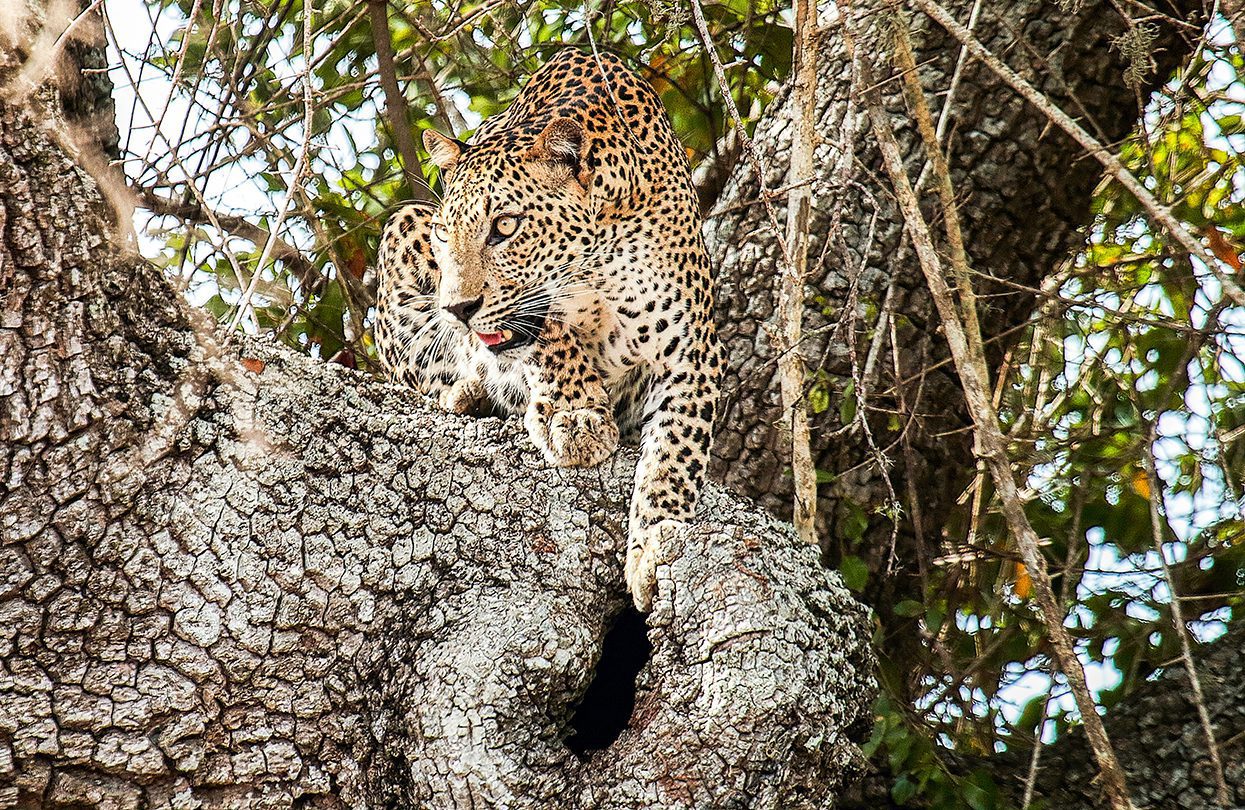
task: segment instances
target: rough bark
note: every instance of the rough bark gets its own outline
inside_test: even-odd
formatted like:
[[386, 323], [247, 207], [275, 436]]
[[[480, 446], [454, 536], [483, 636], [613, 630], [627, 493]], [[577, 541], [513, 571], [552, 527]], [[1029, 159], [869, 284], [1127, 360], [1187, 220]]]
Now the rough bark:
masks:
[[[596, 676], [617, 678], [618, 661], [598, 666], [607, 632], [626, 606], [621, 555], [634, 454], [625, 451], [598, 470], [547, 469], [517, 423], [448, 417], [430, 410], [409, 392], [263, 344], [231, 348], [180, 305], [158, 272], [110, 242], [110, 213], [95, 183], [60, 146], [65, 131], [56, 93], [46, 88], [23, 104], [0, 102], [0, 766], [0, 807], [820, 807], [860, 759], [852, 737], [866, 728], [873, 689], [866, 613], [785, 526], [713, 487], [704, 495], [702, 517], [675, 558], [662, 567], [639, 680], [578, 704]], [[620, 737], [592, 724], [622, 703]], [[621, 658], [643, 654], [644, 643], [622, 641]]]
[[[934, 309], [913, 255], [902, 238], [902, 223], [860, 106], [851, 102], [851, 74], [838, 26], [832, 26], [820, 50], [817, 165], [813, 216], [805, 356], [832, 393], [833, 406], [812, 425], [816, 467], [839, 477], [819, 489], [819, 529], [832, 562], [846, 552], [863, 556], [873, 573], [865, 598], [901, 639], [890, 651], [901, 661], [918, 634], [888, 607], [919, 592], [920, 558], [933, 556], [960, 493], [976, 469], [962, 392], [947, 357]], [[1081, 244], [1092, 192], [1102, 173], [1073, 143], [978, 64], [969, 63], [953, 101], [949, 164], [960, 202], [964, 238], [975, 269], [1023, 285], [1036, 286]], [[715, 444], [714, 472], [733, 490], [753, 497], [777, 514], [790, 515], [790, 462], [778, 433], [782, 414], [773, 336], [780, 251], [756, 197], [757, 185], [750, 166], [740, 163], [717, 204], [724, 214], [709, 218], [706, 235], [719, 268], [719, 331], [728, 350], [726, 393]], [[1109, 42], [1124, 26], [1110, 2], [1056, 4], [1040, 0], [984, 4], [976, 32], [984, 43], [1105, 141], [1112, 144], [1131, 132], [1137, 117], [1136, 96], [1123, 82], [1123, 66]], [[862, 368], [891, 284], [901, 369], [893, 370], [889, 342], [879, 356], [877, 378], [868, 386], [871, 430], [891, 463], [892, 485], [904, 508], [896, 551], [898, 571], [890, 571], [892, 522], [876, 511], [891, 494], [860, 429], [839, 435], [838, 401], [852, 382], [852, 348]], [[996, 365], [1033, 307], [1032, 297], [1007, 285], [979, 282], [989, 359]], [[920, 15], [912, 16], [916, 64], [936, 116], [960, 50], [951, 38]], [[756, 140], [765, 155], [770, 188], [784, 183], [791, 138], [790, 97], [783, 97], [759, 124]], [[885, 29], [888, 0], [853, 2], [880, 81], [894, 74]], [[884, 85], [898, 140], [914, 181], [925, 157], [895, 80]], [[1187, 49], [1173, 26], [1163, 26], [1155, 48], [1161, 78]], [[890, 414], [896, 414], [913, 452], [906, 459]], [[862, 512], [870, 519], [862, 538], [848, 528]], [[948, 4], [964, 21], [969, 2]], [[1195, 19], [1194, 4], [1179, 4], [1187, 19]], [[925, 536], [913, 525], [918, 510]]]

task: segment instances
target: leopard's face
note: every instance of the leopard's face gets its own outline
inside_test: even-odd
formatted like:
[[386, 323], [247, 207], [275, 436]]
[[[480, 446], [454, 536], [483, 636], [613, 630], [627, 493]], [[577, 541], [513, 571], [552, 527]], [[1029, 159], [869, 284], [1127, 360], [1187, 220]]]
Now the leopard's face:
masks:
[[589, 195], [567, 162], [508, 151], [465, 148], [453, 165], [442, 205], [432, 221], [432, 245], [439, 269], [438, 300], [442, 316], [460, 328], [466, 328], [496, 354], [519, 352], [536, 341], [551, 319], [564, 321], [577, 310], [576, 301], [594, 288], [590, 264], [595, 240]]

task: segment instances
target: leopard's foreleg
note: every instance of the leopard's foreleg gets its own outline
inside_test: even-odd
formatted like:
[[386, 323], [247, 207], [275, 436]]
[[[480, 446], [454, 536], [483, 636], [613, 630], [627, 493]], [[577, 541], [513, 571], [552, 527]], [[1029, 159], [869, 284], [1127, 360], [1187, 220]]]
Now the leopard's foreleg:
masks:
[[558, 466], [595, 466], [612, 454], [618, 445], [619, 432], [613, 415], [609, 397], [600, 373], [577, 340], [573, 332], [561, 324], [551, 324], [523, 364], [531, 393], [524, 421], [530, 436], [549, 462]]
[[625, 578], [638, 610], [650, 610], [656, 582], [656, 566], [666, 560], [672, 536], [693, 518], [708, 464], [713, 424], [716, 415], [719, 380], [723, 364], [722, 353], [711, 324], [705, 324], [703, 342], [678, 354], [664, 374], [656, 376], [647, 398], [640, 453], [631, 504]]

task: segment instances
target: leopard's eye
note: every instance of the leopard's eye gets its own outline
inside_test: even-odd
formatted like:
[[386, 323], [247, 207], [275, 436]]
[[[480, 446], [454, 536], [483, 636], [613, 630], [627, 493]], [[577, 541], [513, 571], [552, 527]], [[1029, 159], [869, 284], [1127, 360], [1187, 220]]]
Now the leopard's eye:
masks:
[[434, 239], [440, 242], [448, 242], [448, 232], [445, 226], [441, 223], [433, 222], [431, 225], [431, 231]]
[[491, 230], [487, 241], [489, 245], [495, 245], [514, 235], [517, 231], [521, 222], [521, 217], [507, 214], [498, 216], [493, 220]]

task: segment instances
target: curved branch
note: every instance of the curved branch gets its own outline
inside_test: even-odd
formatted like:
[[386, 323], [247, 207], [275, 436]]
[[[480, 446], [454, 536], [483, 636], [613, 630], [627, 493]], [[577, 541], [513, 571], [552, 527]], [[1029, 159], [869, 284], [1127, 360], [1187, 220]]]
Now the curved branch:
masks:
[[142, 206], [157, 215], [173, 216], [186, 221], [202, 224], [216, 224], [230, 233], [261, 247], [271, 239], [273, 244], [271, 252], [273, 258], [286, 264], [304, 286], [310, 286], [312, 282], [320, 278], [320, 273], [300, 250], [279, 237], [273, 237], [270, 231], [240, 216], [213, 211], [210, 217], [205, 208], [196, 201], [178, 201], [163, 196], [148, 188], [135, 186]]

